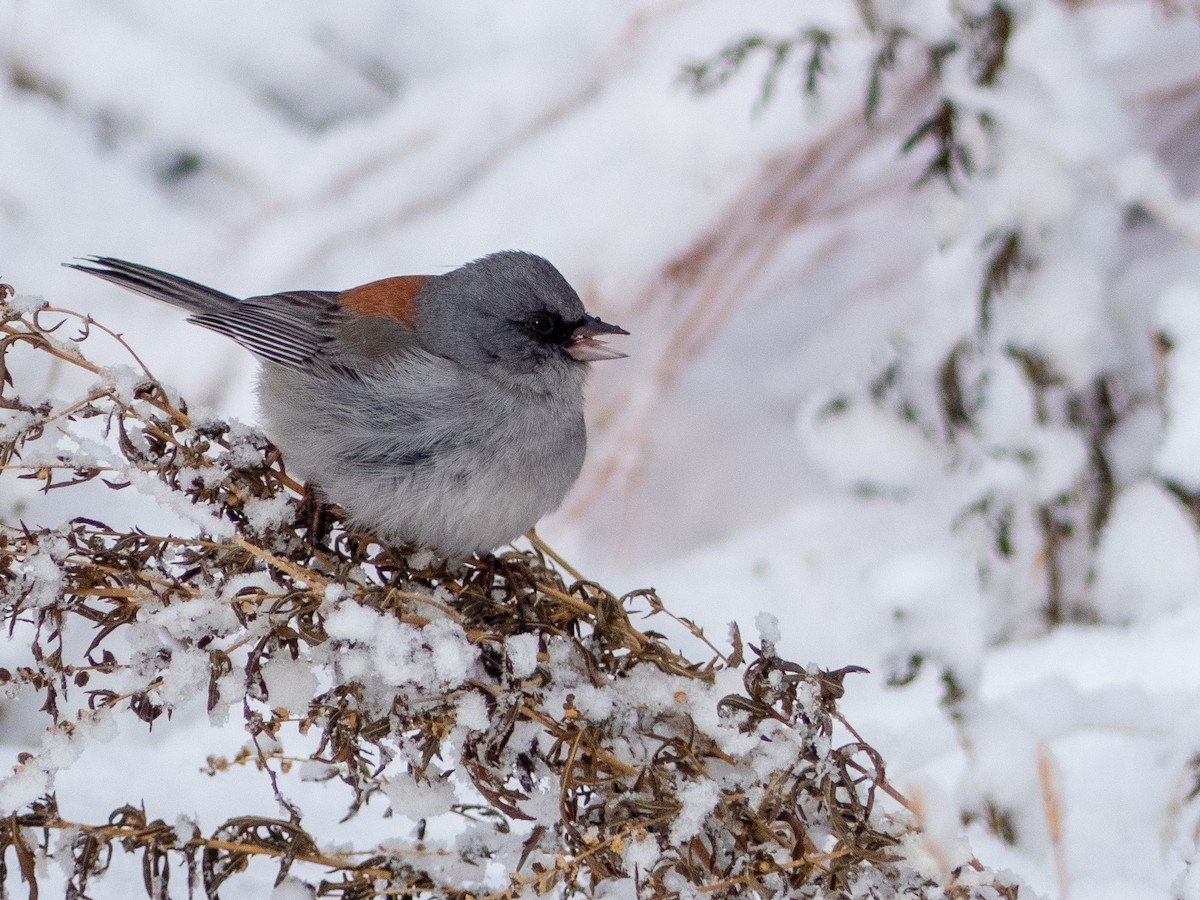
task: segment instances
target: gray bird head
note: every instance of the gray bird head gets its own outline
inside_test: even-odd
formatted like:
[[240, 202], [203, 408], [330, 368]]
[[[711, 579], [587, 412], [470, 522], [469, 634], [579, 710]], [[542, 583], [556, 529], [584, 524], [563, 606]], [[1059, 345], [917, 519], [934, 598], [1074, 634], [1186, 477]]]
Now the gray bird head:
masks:
[[584, 363], [626, 356], [596, 341], [598, 335], [629, 333], [588, 314], [575, 291], [553, 265], [540, 256], [520, 251], [504, 251], [480, 258], [444, 275], [432, 277], [423, 291], [416, 315], [416, 327], [429, 351], [461, 363], [474, 371], [486, 371], [505, 381], [523, 382], [554, 375], [560, 379], [582, 374]]

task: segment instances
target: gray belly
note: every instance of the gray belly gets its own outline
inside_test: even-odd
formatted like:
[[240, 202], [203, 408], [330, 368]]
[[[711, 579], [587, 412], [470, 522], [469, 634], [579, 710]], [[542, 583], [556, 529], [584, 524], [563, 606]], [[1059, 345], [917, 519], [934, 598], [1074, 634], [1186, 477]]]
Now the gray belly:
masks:
[[569, 427], [533, 435], [493, 434], [485, 441], [439, 446], [426, 455], [405, 453], [390, 461], [384, 460], [368, 474], [349, 474], [350, 461], [314, 478], [331, 500], [345, 508], [354, 522], [373, 531], [390, 543], [413, 543], [434, 548], [450, 557], [489, 551], [520, 536], [560, 505], [579, 474], [584, 456], [583, 419]]
[[[586, 445], [581, 391], [577, 401], [553, 408], [545, 404], [511, 405], [507, 408], [465, 402], [451, 408], [455, 412], [421, 418], [402, 406], [357, 409], [354, 399], [331, 403], [337, 393], [314, 379], [291, 372], [263, 379], [261, 390], [267, 435], [279, 446], [290, 473], [317, 484], [329, 500], [343, 508], [354, 525], [374, 532], [387, 543], [421, 545], [453, 558], [491, 550], [521, 535], [560, 505], [580, 472]], [[464, 408], [477, 410], [474, 416], [462, 415]]]

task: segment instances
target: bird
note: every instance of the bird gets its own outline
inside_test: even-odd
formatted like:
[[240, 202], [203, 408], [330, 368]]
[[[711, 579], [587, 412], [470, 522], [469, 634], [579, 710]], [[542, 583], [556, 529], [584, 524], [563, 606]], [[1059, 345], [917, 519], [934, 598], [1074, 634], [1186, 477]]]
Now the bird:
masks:
[[240, 299], [188, 279], [147, 266], [107, 256], [88, 256], [63, 265], [188, 311], [190, 321], [231, 338], [259, 358], [257, 390], [263, 431], [280, 450], [287, 473], [306, 482], [323, 501], [341, 507], [350, 526], [370, 532], [387, 545], [425, 548], [448, 560], [486, 554], [528, 532], [543, 516], [558, 508], [580, 473], [585, 456], [584, 385], [590, 363], [628, 356], [604, 343], [602, 337], [630, 333], [587, 312], [577, 292], [549, 261], [528, 251], [508, 250], [484, 256], [440, 275], [390, 277], [341, 291], [298, 290]]

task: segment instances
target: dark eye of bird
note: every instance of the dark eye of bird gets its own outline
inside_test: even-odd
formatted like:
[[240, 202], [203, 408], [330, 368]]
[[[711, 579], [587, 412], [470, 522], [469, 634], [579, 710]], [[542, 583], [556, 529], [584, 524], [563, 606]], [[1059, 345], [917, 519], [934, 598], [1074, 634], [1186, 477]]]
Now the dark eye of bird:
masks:
[[531, 314], [527, 323], [530, 330], [539, 337], [545, 339], [551, 339], [557, 337], [562, 325], [561, 320], [549, 313], [543, 312]]

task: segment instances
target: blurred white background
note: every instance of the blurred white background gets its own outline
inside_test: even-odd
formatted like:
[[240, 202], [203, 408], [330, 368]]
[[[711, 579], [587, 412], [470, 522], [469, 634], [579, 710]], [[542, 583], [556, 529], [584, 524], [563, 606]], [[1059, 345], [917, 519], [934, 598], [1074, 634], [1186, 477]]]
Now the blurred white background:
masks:
[[[522, 248], [548, 256], [603, 318], [626, 326], [632, 359], [593, 367], [589, 464], [573, 496], [540, 532], [582, 570], [618, 591], [655, 585], [674, 612], [697, 619], [717, 641], [735, 618], [750, 638], [760, 610], [780, 619], [784, 657], [873, 670], [848, 682], [846, 715], [886, 757], [891, 778], [926, 809], [931, 843], [967, 841], [985, 865], [1011, 868], [1044, 896], [1155, 898], [1200, 896], [1196, 851], [1200, 734], [1200, 136], [1200, 6], [1190, 0], [1015, 0], [1002, 4], [917, 0], [812, 3], [657, 0], [354, 2], [0, 0], [0, 276], [19, 292], [87, 312], [124, 334], [153, 371], [200, 407], [253, 422], [254, 361], [244, 350], [184, 322], [181, 315], [59, 267], [86, 253], [129, 258], [244, 295], [299, 288], [340, 289], [390, 275], [440, 272], [495, 249]], [[761, 104], [767, 56], [756, 53], [724, 87], [697, 98], [680, 73], [748, 33], [784, 38], [818, 28], [832, 39], [814, 94], [803, 91], [809, 44], [799, 44]], [[948, 104], [953, 113], [951, 178], [921, 176], [939, 148], [920, 127]], [[64, 512], [30, 494], [0, 497], [0, 515], [53, 518]], [[147, 752], [147, 765], [193, 749], [183, 724]], [[66, 774], [84, 787], [113, 748], [94, 747]], [[1002, 15], [1010, 15], [1002, 63], [990, 77], [984, 67]], [[203, 811], [206, 780], [166, 796]], [[881, 98], [870, 123], [863, 110], [874, 72]], [[18, 727], [0, 733], [13, 754], [25, 740]], [[940, 75], [931, 70], [931, 47], [945, 54]]]

